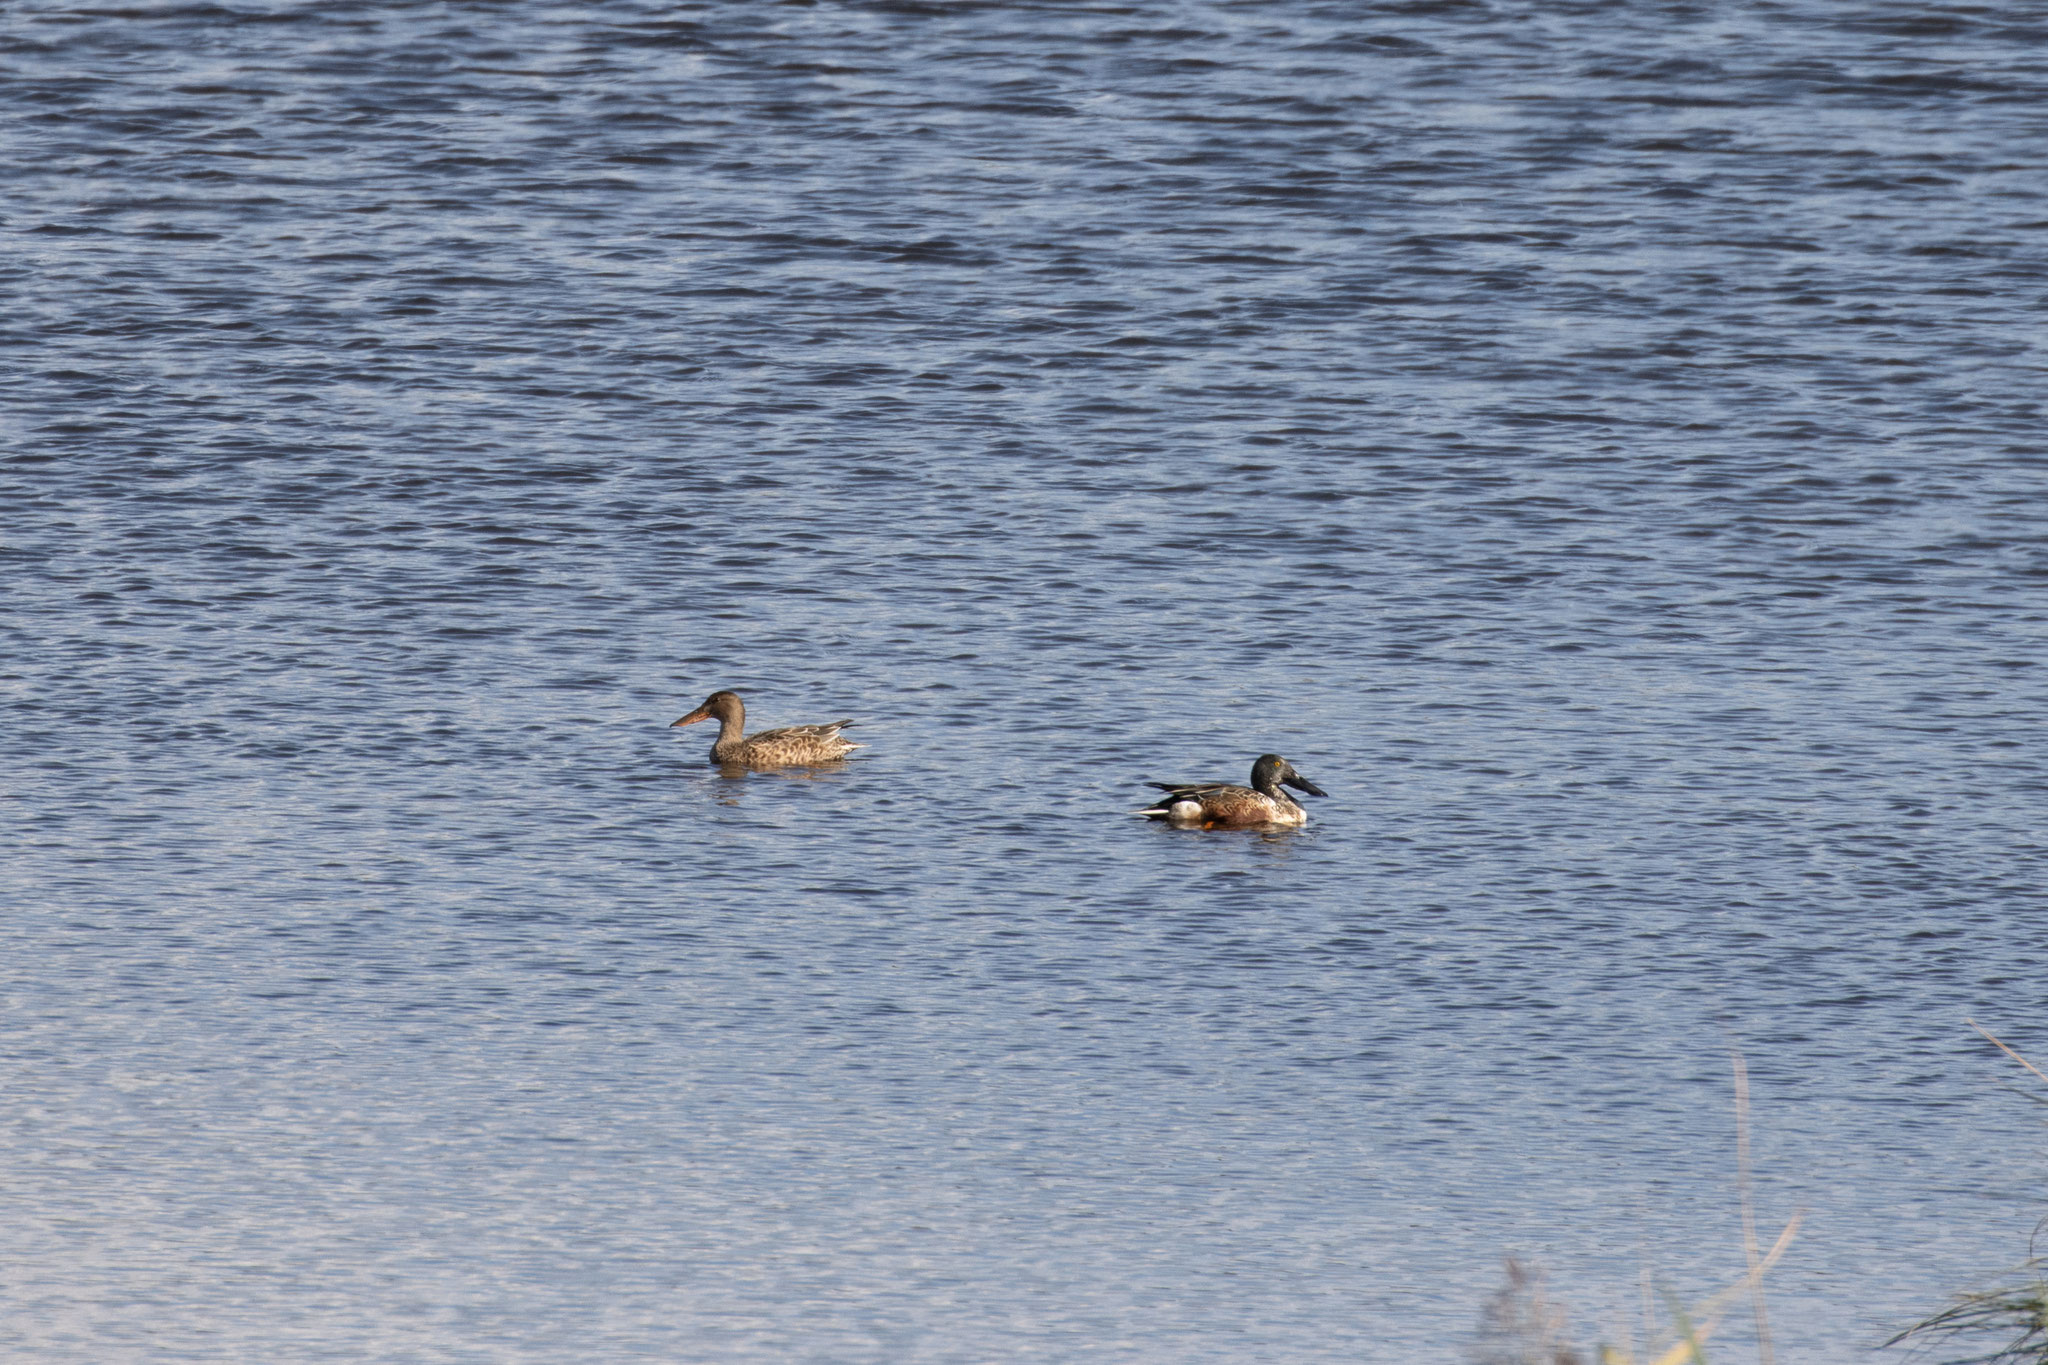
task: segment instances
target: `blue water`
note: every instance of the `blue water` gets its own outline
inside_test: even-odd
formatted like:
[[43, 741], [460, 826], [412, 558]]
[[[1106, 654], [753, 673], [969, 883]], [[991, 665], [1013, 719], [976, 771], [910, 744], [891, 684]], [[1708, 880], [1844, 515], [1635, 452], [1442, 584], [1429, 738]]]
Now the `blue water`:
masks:
[[[12, 5], [0, 14], [0, 1091], [0, 1351], [23, 1361], [1458, 1362], [1511, 1253], [1543, 1267], [1575, 1341], [1646, 1344], [1644, 1323], [1742, 1273], [1730, 1049], [1749, 1063], [1758, 1223], [1806, 1219], [1767, 1287], [1779, 1361], [1842, 1363], [2027, 1254], [2048, 1155], [2026, 1076], [1964, 1022], [2048, 1056], [2048, 508], [2042, 408], [2048, 249], [2048, 11], [2033, 7], [1786, 3], [906, 3]], [[1131, 817], [1152, 780], [1239, 779], [1272, 750], [1330, 792], [1301, 834], [1175, 832]], [[763, 726], [856, 717], [867, 749], [838, 771], [728, 776], [704, 764], [708, 730], [665, 727], [722, 686]], [[1745, 1307], [1714, 1359], [1753, 1358]]]

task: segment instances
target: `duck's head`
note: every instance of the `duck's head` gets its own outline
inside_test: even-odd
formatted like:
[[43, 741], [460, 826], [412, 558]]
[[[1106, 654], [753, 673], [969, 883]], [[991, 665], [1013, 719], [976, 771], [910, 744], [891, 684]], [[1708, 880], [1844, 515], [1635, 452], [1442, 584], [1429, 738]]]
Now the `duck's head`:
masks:
[[690, 725], [714, 717], [723, 723], [729, 715], [743, 715], [743, 707], [739, 695], [730, 691], [722, 690], [713, 693], [696, 709], [674, 722], [670, 728]]
[[1266, 754], [1256, 760], [1252, 774], [1252, 784], [1255, 789], [1263, 790], [1277, 784], [1283, 784], [1314, 796], [1322, 797], [1328, 794], [1300, 774], [1289, 761], [1278, 755]]

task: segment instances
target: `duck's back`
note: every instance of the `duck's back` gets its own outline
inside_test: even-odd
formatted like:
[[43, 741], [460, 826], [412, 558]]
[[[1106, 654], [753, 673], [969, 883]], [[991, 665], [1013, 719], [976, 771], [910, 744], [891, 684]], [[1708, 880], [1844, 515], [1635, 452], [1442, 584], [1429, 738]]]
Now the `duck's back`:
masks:
[[851, 719], [825, 724], [792, 726], [758, 733], [745, 739], [728, 751], [714, 755], [722, 762], [734, 762], [758, 766], [784, 766], [833, 761], [844, 757], [861, 746], [841, 737], [840, 728], [854, 723]]
[[1254, 789], [1234, 784], [1186, 784], [1150, 783], [1169, 794], [1143, 813], [1153, 817], [1178, 823], [1228, 825], [1298, 825], [1306, 822], [1306, 811], [1290, 801], [1277, 801]]

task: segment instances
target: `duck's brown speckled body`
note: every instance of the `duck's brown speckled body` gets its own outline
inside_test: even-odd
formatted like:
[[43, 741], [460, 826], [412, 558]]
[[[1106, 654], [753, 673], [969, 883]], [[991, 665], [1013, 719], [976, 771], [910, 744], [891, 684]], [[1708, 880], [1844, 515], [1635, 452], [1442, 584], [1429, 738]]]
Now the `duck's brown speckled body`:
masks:
[[722, 689], [708, 697], [698, 708], [673, 723], [671, 728], [690, 725], [714, 717], [720, 721], [720, 732], [711, 749], [711, 761], [724, 765], [766, 768], [819, 764], [838, 761], [861, 746], [839, 737], [840, 729], [855, 722], [845, 719], [827, 724], [793, 726], [761, 732], [750, 737], [744, 735], [745, 710], [739, 695]]
[[1283, 788], [1283, 784], [1319, 797], [1327, 794], [1299, 774], [1286, 759], [1269, 753], [1254, 761], [1250, 787], [1229, 784], [1148, 784], [1169, 793], [1153, 805], [1136, 813], [1182, 826], [1203, 828], [1247, 826], [1302, 826], [1308, 821], [1307, 812]]

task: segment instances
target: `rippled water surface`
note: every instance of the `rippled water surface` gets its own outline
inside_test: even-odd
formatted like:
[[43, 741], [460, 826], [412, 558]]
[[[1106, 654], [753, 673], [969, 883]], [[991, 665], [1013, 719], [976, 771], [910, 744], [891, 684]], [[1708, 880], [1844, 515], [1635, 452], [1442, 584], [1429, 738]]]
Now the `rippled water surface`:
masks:
[[[1577, 1341], [1616, 1340], [1742, 1271], [1729, 1048], [1751, 1066], [1758, 1221], [1806, 1220], [1770, 1285], [1779, 1360], [1842, 1363], [2025, 1253], [2048, 1167], [2040, 1115], [1966, 1017], [2048, 1055], [2043, 321], [2048, 274], [2048, 14], [2033, 4], [1113, 3], [10, 5], [0, 16], [0, 761], [0, 1075], [0, 1349], [22, 1361], [1459, 1361], [1510, 1253], [1544, 1266]], [[1273, 750], [1330, 792], [1300, 835], [1178, 832], [1131, 818], [1149, 779], [1241, 778]], [[858, 717], [866, 750], [837, 771], [727, 776], [704, 764], [707, 730], [665, 727], [717, 686], [743, 692], [759, 725]]]

